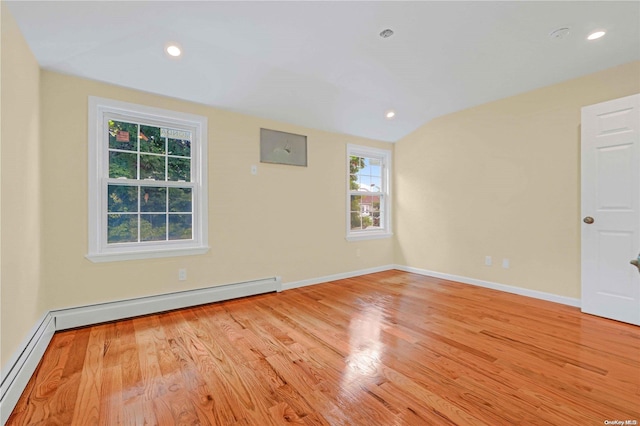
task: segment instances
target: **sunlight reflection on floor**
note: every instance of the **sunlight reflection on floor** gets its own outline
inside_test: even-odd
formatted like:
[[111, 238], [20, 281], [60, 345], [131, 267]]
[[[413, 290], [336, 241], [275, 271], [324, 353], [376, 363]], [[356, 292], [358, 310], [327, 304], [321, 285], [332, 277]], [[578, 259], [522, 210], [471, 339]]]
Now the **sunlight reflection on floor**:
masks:
[[349, 327], [349, 340], [351, 351], [350, 355], [345, 359], [346, 367], [341, 382], [341, 388], [345, 393], [349, 393], [359, 387], [362, 380], [374, 378], [379, 375], [379, 369], [381, 365], [380, 357], [383, 344], [381, 341], [381, 335], [383, 316], [383, 307], [378, 303], [370, 303], [360, 314], [352, 318]]

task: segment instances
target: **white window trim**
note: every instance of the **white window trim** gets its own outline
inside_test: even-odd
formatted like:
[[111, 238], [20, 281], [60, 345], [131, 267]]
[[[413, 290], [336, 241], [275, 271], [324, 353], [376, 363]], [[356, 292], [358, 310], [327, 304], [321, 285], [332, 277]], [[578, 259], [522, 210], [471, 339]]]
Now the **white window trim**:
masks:
[[[208, 241], [207, 158], [207, 118], [202, 116], [128, 103], [109, 99], [90, 96], [88, 102], [88, 149], [89, 167], [88, 204], [89, 244], [87, 258], [93, 262], [105, 262], [202, 254], [209, 250]], [[184, 240], [107, 245], [106, 239], [107, 195], [106, 173], [108, 169], [108, 142], [105, 137], [105, 114], [116, 115], [149, 123], [166, 124], [190, 130], [193, 136], [191, 149], [193, 185], [193, 199], [192, 212], [193, 240]]]
[[[390, 150], [386, 150], [364, 146], [351, 144], [347, 144], [346, 167], [346, 241], [357, 241], [378, 239], [389, 238], [393, 235], [391, 227], [392, 222], [391, 201], [391, 176], [392, 154]], [[350, 156], [369, 157], [379, 158], [382, 159], [384, 172], [382, 185], [382, 189], [384, 206], [384, 213], [383, 217], [384, 223], [384, 229], [380, 230], [363, 230], [355, 231], [351, 230], [350, 199], [351, 194], [349, 174], [350, 168]]]

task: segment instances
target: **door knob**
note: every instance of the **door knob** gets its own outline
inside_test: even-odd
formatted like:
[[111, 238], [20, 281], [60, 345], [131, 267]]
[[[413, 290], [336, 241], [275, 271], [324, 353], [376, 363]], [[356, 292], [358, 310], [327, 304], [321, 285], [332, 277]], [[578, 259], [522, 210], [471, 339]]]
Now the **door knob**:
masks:
[[583, 221], [584, 223], [589, 224], [593, 224], [594, 222], [594, 218], [589, 216], [588, 216], [583, 219]]
[[640, 254], [637, 259], [634, 259], [630, 261], [630, 265], [631, 264], [637, 267], [640, 273]]

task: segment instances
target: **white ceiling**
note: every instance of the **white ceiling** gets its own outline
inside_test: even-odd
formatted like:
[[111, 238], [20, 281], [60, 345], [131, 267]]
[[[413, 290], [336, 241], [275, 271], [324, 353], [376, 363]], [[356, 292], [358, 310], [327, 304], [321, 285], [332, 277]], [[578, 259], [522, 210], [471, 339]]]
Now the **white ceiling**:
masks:
[[[206, 2], [162, 1], [126, 2], [21, 1], [7, 3], [39, 63], [43, 68], [303, 126], [394, 142], [438, 116], [640, 59], [640, 2], [589, 1], [525, 2], [346, 2]], [[170, 40], [179, 43], [184, 53], [178, 60], [165, 56], [164, 47]], [[606, 37], [587, 43], [586, 35], [598, 27], [608, 30]], [[570, 27], [569, 36], [553, 40], [548, 33], [562, 27]], [[384, 28], [392, 28], [396, 35], [384, 40], [378, 35]], [[390, 121], [383, 114], [393, 108], [398, 114]]]

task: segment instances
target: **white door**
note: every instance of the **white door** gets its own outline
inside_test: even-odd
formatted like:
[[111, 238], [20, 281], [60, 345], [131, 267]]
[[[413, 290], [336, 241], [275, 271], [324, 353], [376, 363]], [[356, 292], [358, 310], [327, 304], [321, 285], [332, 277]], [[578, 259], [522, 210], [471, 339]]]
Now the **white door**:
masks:
[[640, 95], [638, 94], [582, 108], [581, 152], [582, 156], [582, 311], [592, 314], [634, 324], [640, 325], [640, 270], [629, 261], [637, 259], [640, 248]]

